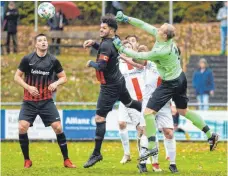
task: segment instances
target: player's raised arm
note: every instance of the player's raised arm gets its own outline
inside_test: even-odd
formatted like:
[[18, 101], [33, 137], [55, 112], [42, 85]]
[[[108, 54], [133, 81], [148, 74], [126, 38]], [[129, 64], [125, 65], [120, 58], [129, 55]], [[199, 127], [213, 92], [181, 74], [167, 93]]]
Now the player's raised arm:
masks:
[[143, 69], [143, 65], [140, 64], [133, 61], [132, 58], [127, 57], [122, 54], [120, 54], [119, 58], [123, 60], [127, 63], [139, 69]]
[[127, 55], [128, 56], [133, 58], [137, 60], [149, 60], [154, 61], [152, 60], [157, 60], [164, 55], [166, 55], [170, 50], [170, 48], [168, 47], [164, 48], [162, 51], [158, 52], [151, 50], [153, 51], [147, 52], [137, 52], [131, 49], [127, 48], [124, 47], [121, 42], [119, 38], [115, 38], [113, 41], [113, 43], [118, 51], [119, 51]]
[[124, 15], [122, 11], [118, 11], [116, 17], [117, 21], [126, 22], [130, 23], [131, 24], [136, 27], [140, 28], [144, 30], [150, 34], [156, 37], [157, 33], [157, 28], [143, 21], [132, 17], [127, 17], [129, 16]]
[[111, 53], [109, 52], [111, 52], [108, 45], [104, 44], [101, 44], [100, 49], [100, 54], [96, 62], [95, 62], [91, 60], [88, 61], [86, 65], [88, 67], [92, 67], [99, 71], [104, 71], [102, 70], [106, 69], [108, 61], [109, 61], [109, 57]]
[[96, 42], [93, 40], [89, 39], [89, 40], [84, 41], [83, 46], [83, 48], [91, 47], [91, 45], [94, 49], [98, 50], [100, 45]]

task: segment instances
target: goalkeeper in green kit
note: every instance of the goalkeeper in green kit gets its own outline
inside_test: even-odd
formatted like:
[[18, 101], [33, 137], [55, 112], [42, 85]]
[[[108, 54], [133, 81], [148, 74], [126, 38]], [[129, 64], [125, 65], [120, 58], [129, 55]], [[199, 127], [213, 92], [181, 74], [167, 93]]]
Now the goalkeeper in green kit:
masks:
[[176, 45], [173, 40], [173, 38], [175, 35], [175, 28], [171, 24], [165, 23], [159, 28], [153, 26], [138, 19], [126, 16], [120, 10], [116, 17], [117, 21], [129, 23], [135, 26], [144, 30], [155, 37], [156, 41], [151, 51], [149, 52], [136, 52], [123, 46], [119, 38], [116, 38], [112, 41], [117, 49], [128, 56], [138, 60], [149, 60], [155, 63], [162, 79], [162, 84], [155, 90], [150, 99], [144, 112], [144, 116], [146, 123], [146, 130], [147, 136], [149, 141], [148, 150], [145, 154], [140, 157], [140, 160], [143, 160], [157, 153], [157, 149], [155, 143], [155, 135], [156, 131], [155, 120], [155, 114], [172, 98], [176, 105], [178, 112], [189, 120], [198, 128], [204, 132], [207, 136], [211, 151], [215, 149], [218, 141], [218, 135], [212, 132], [201, 117], [197, 114], [187, 109], [188, 99], [186, 94], [187, 88], [187, 82], [185, 74], [182, 70], [180, 63], [180, 55]]

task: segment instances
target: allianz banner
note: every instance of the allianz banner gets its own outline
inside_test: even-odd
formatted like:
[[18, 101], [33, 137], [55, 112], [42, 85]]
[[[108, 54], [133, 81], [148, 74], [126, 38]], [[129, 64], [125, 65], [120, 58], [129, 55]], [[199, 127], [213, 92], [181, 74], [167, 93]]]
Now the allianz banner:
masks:
[[[63, 110], [63, 129], [67, 139], [80, 140], [93, 140], [95, 137], [96, 124], [95, 121], [95, 115], [96, 111], [94, 110]], [[116, 139], [120, 139], [119, 137], [118, 122], [118, 114], [116, 110], [113, 110], [107, 115], [106, 120], [106, 130], [105, 139], [115, 140]], [[132, 139], [136, 139], [136, 134], [137, 134], [134, 126], [129, 124], [128, 126], [129, 132], [129, 138]]]
[[96, 126], [95, 119], [95, 110], [63, 110], [63, 129], [67, 139], [84, 140], [90, 140], [94, 139], [95, 135]]

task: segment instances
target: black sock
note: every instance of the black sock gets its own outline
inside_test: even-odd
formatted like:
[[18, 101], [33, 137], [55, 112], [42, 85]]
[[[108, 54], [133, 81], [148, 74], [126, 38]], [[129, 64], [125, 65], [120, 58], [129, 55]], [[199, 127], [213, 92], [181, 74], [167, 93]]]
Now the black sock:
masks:
[[23, 155], [24, 155], [24, 159], [26, 160], [30, 159], [29, 156], [29, 142], [27, 133], [23, 134], [19, 134], [19, 141]]
[[178, 128], [177, 127], [176, 132], [180, 132], [185, 133], [185, 132], [182, 128]]
[[100, 155], [101, 146], [103, 141], [106, 130], [106, 123], [105, 121], [103, 122], [97, 122], [96, 125], [97, 125], [96, 130], [95, 143], [95, 147], [93, 153], [93, 155]]
[[[132, 100], [131, 104], [128, 106], [126, 107], [135, 109], [140, 112], [141, 112], [142, 108], [142, 103], [140, 101]], [[125, 104], [125, 106], [126, 106], [126, 105]]]
[[207, 124], [202, 130], [205, 134], [211, 129], [209, 128]]
[[64, 132], [60, 134], [55, 135], [57, 136], [57, 140], [63, 156], [65, 162], [66, 159], [68, 159], [68, 152], [66, 138]]

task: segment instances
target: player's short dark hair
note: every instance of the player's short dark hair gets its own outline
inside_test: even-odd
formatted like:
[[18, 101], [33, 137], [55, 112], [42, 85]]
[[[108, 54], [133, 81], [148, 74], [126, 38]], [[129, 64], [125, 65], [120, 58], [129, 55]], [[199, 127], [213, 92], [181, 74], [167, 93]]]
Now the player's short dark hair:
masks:
[[117, 22], [114, 15], [112, 14], [106, 14], [105, 16], [101, 17], [101, 21], [102, 23], [106, 23], [109, 27], [113, 28], [115, 32], [116, 32], [116, 31], [118, 28]]
[[124, 38], [127, 39], [131, 37], [134, 37], [138, 43], [139, 38], [135, 35], [128, 35]]
[[37, 35], [36, 35], [34, 39], [35, 43], [36, 42], [38, 37], [43, 36], [47, 37], [45, 34], [41, 33]]

